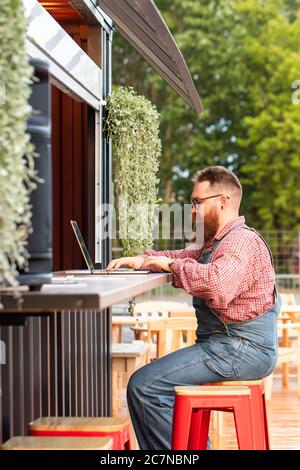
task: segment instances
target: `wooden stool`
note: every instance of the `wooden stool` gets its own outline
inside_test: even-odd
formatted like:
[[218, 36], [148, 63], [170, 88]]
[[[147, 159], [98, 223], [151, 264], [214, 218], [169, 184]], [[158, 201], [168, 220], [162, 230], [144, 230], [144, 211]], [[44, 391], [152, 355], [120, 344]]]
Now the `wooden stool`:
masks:
[[113, 416], [121, 412], [122, 402], [123, 379], [125, 376], [125, 383], [127, 384], [130, 377], [137, 369], [147, 364], [148, 358], [149, 345], [141, 341], [138, 341], [126, 344], [124, 343], [118, 343], [112, 344], [112, 365], [113, 399]]
[[91, 417], [41, 417], [29, 424], [29, 432], [30, 436], [42, 436], [83, 437], [110, 437], [113, 441], [112, 450], [131, 450], [130, 439], [130, 419], [127, 417]]
[[[254, 437], [256, 441], [256, 450], [270, 450], [270, 446], [268, 424], [266, 402], [265, 386], [266, 378], [263, 379], [248, 381], [228, 381], [205, 384], [211, 386], [225, 386], [248, 387], [250, 391], [252, 404], [251, 408], [252, 414], [252, 420], [254, 432]], [[222, 431], [222, 421], [218, 420], [216, 432], [218, 439]], [[256, 419], [258, 415], [260, 419]]]
[[[239, 449], [244, 450], [255, 450], [255, 446], [254, 430], [252, 422], [252, 409], [251, 392], [249, 387], [221, 386], [190, 386], [186, 387], [175, 387], [176, 396], [174, 409], [173, 422], [172, 450], [206, 450], [207, 444], [209, 427], [211, 410], [233, 411], [235, 420], [235, 424], [238, 441]], [[260, 420], [260, 415], [255, 419]]]
[[0, 447], [1, 450], [98, 450], [112, 450], [113, 440], [110, 438], [87, 437], [85, 438], [79, 439], [75, 437], [44, 437], [22, 436], [16, 436], [3, 443]]

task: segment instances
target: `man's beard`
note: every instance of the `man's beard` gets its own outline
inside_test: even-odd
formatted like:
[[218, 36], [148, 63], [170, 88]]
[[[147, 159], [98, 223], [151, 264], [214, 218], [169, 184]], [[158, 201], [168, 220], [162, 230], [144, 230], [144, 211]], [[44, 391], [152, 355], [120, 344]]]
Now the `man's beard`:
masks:
[[218, 226], [218, 221], [215, 219], [211, 220], [208, 222], [210, 223], [204, 222], [204, 243], [206, 243], [214, 237], [217, 232]]
[[218, 219], [210, 214], [204, 221], [195, 217], [193, 221], [193, 227], [196, 234], [192, 241], [199, 244], [201, 246], [209, 241], [214, 237], [217, 232], [219, 224]]

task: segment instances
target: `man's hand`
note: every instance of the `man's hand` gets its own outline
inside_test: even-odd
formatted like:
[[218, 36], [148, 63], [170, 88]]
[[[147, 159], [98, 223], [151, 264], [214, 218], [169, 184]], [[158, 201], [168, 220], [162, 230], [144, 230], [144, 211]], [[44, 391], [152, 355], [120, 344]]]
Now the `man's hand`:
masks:
[[168, 264], [170, 262], [175, 260], [172, 258], [161, 256], [149, 256], [143, 260], [143, 268], [146, 268], [152, 266], [158, 267], [163, 270], [167, 272], [171, 272], [171, 270]]
[[143, 266], [144, 258], [140, 256], [137, 256], [133, 257], [124, 257], [112, 260], [108, 265], [106, 269], [106, 270], [110, 271], [115, 270], [123, 266], [126, 267], [131, 268], [135, 270], [139, 270]]

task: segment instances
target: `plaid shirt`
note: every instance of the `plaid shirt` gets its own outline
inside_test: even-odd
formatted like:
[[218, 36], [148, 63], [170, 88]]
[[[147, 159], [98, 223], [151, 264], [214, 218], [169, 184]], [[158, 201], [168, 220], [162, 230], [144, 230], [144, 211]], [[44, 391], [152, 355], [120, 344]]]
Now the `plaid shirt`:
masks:
[[[198, 261], [201, 254], [211, 250], [214, 241], [220, 239], [233, 227], [245, 222], [245, 217], [241, 216], [229, 223], [208, 242], [201, 248], [191, 245], [184, 249], [171, 251], [169, 250], [163, 251], [145, 250], [143, 256], [165, 256], [176, 260], [171, 267], [173, 275], [172, 285], [176, 288], [182, 288], [193, 296], [199, 297], [222, 318], [223, 322], [234, 322], [251, 320], [261, 315], [273, 305], [274, 301], [273, 295], [275, 282], [275, 274], [270, 255], [268, 249], [262, 239], [254, 232], [241, 227], [232, 231], [222, 240], [213, 253], [208, 264], [200, 264]], [[160, 268], [154, 266], [148, 268], [153, 272], [162, 272]]]

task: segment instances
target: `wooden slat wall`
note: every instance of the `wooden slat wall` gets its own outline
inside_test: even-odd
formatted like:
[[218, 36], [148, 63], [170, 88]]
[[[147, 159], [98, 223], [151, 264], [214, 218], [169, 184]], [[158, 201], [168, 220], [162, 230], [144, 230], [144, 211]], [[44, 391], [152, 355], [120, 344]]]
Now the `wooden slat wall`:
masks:
[[77, 221], [85, 239], [88, 240], [88, 218], [89, 210], [88, 206], [89, 174], [88, 158], [89, 154], [87, 130], [87, 118], [88, 114], [87, 104], [79, 103], [53, 86], [52, 91], [52, 148], [53, 182], [53, 264], [54, 270], [86, 267], [69, 223], [72, 219]]
[[0, 366], [0, 443], [15, 435], [23, 435], [28, 433], [28, 423], [40, 416], [107, 416], [111, 413], [110, 366], [110, 310], [100, 312], [96, 311], [57, 312], [49, 317], [29, 318], [26, 326], [16, 326], [0, 327], [0, 339], [5, 342], [7, 354], [6, 364]]
[[[73, 219], [77, 221], [93, 258], [94, 254], [93, 246], [94, 222], [93, 216], [94, 206], [93, 194], [94, 188], [94, 162], [95, 148], [94, 126], [95, 112], [85, 104], [77, 101], [54, 86], [52, 86], [52, 152], [53, 174], [53, 270], [58, 270], [76, 268], [86, 268], [84, 261], [70, 226], [70, 220]], [[101, 27], [87, 26], [65, 22], [61, 24], [64, 28], [78, 44], [101, 67]]]

